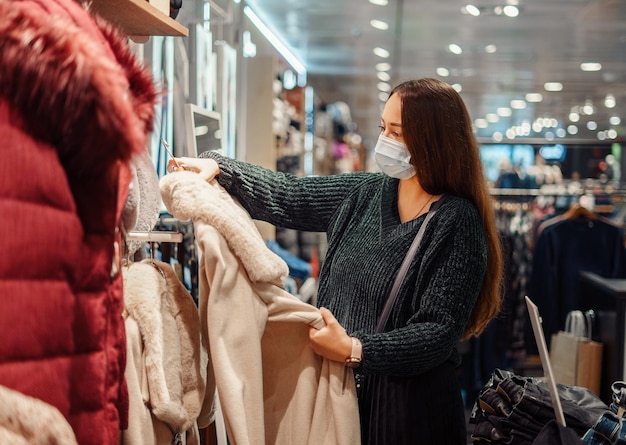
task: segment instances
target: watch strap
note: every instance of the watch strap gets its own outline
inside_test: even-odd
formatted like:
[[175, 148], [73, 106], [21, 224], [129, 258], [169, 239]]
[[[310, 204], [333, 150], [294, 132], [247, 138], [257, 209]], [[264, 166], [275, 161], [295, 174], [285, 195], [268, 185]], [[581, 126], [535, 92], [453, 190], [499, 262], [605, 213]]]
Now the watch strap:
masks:
[[348, 367], [355, 368], [359, 366], [362, 360], [362, 345], [359, 339], [351, 336], [352, 346], [350, 357], [346, 358], [346, 366]]

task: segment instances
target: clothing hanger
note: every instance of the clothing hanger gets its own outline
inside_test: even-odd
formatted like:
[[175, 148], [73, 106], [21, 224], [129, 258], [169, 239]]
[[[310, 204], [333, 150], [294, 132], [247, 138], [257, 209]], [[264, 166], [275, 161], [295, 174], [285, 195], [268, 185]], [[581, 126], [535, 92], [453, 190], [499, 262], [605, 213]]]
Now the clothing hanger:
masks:
[[568, 210], [563, 214], [563, 219], [597, 219], [598, 215], [577, 202], [572, 204]]

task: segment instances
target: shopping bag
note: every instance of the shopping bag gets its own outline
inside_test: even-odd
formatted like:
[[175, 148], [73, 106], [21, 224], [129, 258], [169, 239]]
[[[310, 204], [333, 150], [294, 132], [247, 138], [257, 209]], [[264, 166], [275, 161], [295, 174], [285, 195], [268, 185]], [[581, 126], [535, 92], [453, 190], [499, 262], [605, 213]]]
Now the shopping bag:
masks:
[[602, 344], [591, 340], [591, 322], [590, 315], [577, 311], [573, 311], [568, 314], [565, 330], [552, 335], [550, 351], [550, 357], [556, 381], [561, 384], [580, 386], [591, 389], [598, 396], [600, 392], [601, 371], [602, 363]]
[[591, 389], [596, 395], [600, 395], [600, 390], [602, 367], [602, 362], [603, 346], [601, 343], [586, 339], [579, 342], [578, 347], [577, 373], [576, 378], [576, 385]]

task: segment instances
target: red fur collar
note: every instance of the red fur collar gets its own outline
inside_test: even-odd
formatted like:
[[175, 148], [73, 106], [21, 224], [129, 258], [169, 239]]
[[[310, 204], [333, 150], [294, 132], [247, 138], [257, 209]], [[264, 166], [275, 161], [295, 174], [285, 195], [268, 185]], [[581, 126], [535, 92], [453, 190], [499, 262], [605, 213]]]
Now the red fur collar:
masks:
[[[146, 134], [152, 130], [156, 89], [150, 75], [135, 59], [128, 47], [126, 38], [105, 22], [91, 16], [71, 0], [24, 0], [11, 2], [0, 2], [0, 100], [5, 100], [16, 113], [26, 131], [38, 139], [55, 146], [69, 176], [75, 179], [92, 175], [106, 165], [112, 165], [118, 160], [128, 160], [133, 153], [145, 149]], [[54, 2], [62, 7], [49, 7]]]

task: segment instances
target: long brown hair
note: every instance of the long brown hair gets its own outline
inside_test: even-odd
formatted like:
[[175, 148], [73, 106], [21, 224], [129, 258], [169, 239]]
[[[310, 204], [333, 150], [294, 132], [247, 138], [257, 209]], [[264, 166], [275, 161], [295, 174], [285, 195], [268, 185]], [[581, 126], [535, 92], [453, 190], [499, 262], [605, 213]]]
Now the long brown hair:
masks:
[[398, 94], [402, 103], [402, 132], [421, 186], [427, 192], [434, 195], [448, 193], [468, 199], [476, 206], [481, 216], [485, 230], [487, 245], [487, 268], [480, 293], [462, 337], [467, 338], [481, 334], [490, 321], [499, 312], [501, 304], [502, 256], [493, 207], [480, 157], [478, 144], [473, 133], [469, 114], [461, 97], [449, 84], [432, 78], [405, 81], [394, 88], [389, 95]]

